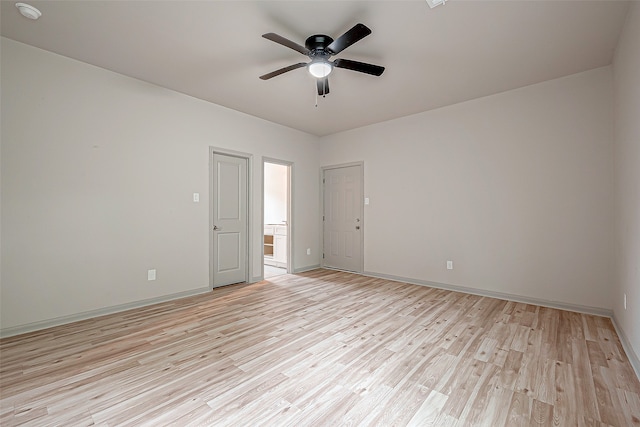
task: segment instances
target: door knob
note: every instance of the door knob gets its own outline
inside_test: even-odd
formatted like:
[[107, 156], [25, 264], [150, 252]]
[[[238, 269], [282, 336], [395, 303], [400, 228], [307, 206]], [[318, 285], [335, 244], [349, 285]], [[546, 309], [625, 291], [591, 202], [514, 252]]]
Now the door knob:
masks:
[[217, 231], [222, 229], [217, 226], [215, 224], [213, 227], [213, 231]]
[[355, 227], [357, 231], [358, 230], [360, 229], [360, 226], [357, 226]]

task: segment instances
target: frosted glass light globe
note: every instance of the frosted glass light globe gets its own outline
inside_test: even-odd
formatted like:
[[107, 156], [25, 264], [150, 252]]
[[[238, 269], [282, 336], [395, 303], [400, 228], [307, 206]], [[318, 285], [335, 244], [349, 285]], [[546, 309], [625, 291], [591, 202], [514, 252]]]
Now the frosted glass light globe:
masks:
[[331, 73], [333, 67], [330, 63], [322, 61], [318, 61], [310, 63], [308, 66], [309, 73], [313, 76], [317, 78], [323, 78], [327, 76]]

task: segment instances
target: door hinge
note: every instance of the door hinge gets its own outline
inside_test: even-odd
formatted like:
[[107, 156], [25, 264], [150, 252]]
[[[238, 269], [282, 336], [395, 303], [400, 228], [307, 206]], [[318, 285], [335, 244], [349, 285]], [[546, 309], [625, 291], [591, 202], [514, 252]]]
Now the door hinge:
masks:
[[323, 185], [325, 183], [325, 179], [323, 177]]
[[325, 216], [323, 214], [323, 221], [325, 221]]
[[325, 254], [323, 252], [323, 260], [325, 258]]

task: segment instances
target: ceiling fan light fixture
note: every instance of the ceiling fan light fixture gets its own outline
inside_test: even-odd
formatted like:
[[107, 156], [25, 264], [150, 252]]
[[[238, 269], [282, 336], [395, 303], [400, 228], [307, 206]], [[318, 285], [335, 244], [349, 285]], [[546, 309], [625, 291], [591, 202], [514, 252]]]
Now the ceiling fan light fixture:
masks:
[[327, 76], [331, 73], [333, 67], [329, 62], [325, 61], [312, 61], [308, 66], [308, 70], [311, 75], [316, 78], [323, 78]]
[[28, 19], [37, 20], [42, 14], [38, 9], [28, 4], [24, 3], [16, 3], [16, 6], [21, 14]]

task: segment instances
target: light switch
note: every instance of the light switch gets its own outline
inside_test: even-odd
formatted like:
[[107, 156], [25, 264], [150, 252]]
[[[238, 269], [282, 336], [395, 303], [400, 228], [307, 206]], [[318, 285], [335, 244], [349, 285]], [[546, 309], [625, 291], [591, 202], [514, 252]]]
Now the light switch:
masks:
[[199, 193], [193, 193], [193, 201], [194, 203], [198, 203], [199, 201]]
[[151, 269], [149, 270], [148, 271], [148, 281], [151, 281], [156, 280], [156, 271], [155, 269]]
[[364, 204], [367, 205], [369, 205], [369, 198], [365, 198], [364, 200]]

